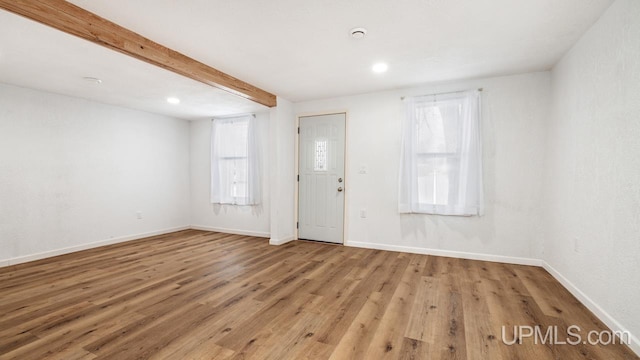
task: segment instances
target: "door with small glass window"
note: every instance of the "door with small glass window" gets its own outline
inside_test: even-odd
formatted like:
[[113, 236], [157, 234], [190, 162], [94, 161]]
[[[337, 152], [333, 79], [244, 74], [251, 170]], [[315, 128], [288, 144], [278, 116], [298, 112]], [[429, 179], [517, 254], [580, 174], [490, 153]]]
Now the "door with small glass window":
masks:
[[344, 212], [345, 188], [344, 169], [345, 135], [346, 115], [343, 113], [327, 115], [300, 117], [299, 138], [299, 229], [298, 238], [336, 243], [343, 243]]

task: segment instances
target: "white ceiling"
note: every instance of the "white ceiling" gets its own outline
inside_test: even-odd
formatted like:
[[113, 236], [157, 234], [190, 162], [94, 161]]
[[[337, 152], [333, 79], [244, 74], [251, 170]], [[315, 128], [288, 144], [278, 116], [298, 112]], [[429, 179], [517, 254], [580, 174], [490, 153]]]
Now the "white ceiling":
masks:
[[[614, 0], [603, 0], [274, 0], [268, 1], [246, 0], [223, 1], [219, 0], [69, 0], [71, 2], [158, 42], [270, 92], [293, 101], [298, 101], [377, 91], [432, 82], [545, 70], [552, 67]], [[80, 87], [77, 78], [83, 76], [114, 77], [119, 85], [97, 97], [108, 103], [114, 97], [132, 96], [131, 103], [140, 103], [139, 108], [162, 112], [171, 111], [162, 101], [172, 90], [184, 99], [182, 106], [193, 112], [187, 118], [196, 118], [205, 114], [253, 111], [244, 99], [232, 98], [199, 84], [91, 44], [77, 45], [82, 41], [46, 28], [37, 29], [16, 16], [0, 12], [0, 81], [42, 87], [44, 78], [50, 91], [74, 92], [69, 88]], [[10, 68], [5, 69], [7, 56], [13, 62], [23, 62], [33, 71], [15, 73]], [[363, 40], [352, 39], [347, 32], [358, 25], [367, 28], [369, 33]], [[369, 70], [376, 61], [388, 62], [389, 72], [375, 75]]]
[[[93, 100], [101, 102], [190, 120], [209, 119], [214, 116], [265, 111], [269, 108], [138, 60], [7, 12], [0, 10], [0, 82], [4, 83]], [[166, 102], [166, 97], [178, 97], [182, 102], [178, 105], [172, 105]], [[99, 85], [85, 81], [82, 77], [96, 77], [103, 81]]]

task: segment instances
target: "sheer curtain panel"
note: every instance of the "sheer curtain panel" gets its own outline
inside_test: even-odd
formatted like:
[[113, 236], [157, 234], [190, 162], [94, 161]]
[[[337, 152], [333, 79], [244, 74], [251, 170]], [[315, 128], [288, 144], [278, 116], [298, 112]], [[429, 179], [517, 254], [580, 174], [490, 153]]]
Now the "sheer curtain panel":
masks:
[[220, 119], [213, 119], [211, 139], [211, 202], [217, 204], [250, 205], [256, 205], [260, 203], [261, 193], [261, 185], [259, 171], [259, 156], [256, 129], [256, 118], [251, 115]]
[[480, 92], [476, 90], [446, 94], [413, 97], [404, 99], [406, 112], [403, 122], [399, 198], [399, 212], [404, 213], [418, 213], [461, 216], [482, 215], [484, 211], [480, 117]]

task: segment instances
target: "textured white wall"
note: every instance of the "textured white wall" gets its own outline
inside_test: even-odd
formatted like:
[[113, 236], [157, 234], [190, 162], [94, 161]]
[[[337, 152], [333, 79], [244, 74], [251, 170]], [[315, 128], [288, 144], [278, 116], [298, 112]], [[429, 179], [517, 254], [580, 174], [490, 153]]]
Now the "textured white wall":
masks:
[[[514, 76], [465, 81], [400, 90], [298, 103], [294, 104], [296, 115], [347, 110], [346, 213], [346, 243], [360, 242], [367, 246], [404, 247], [408, 250], [432, 249], [481, 254], [539, 259], [541, 254], [540, 230], [544, 136], [549, 107], [550, 73], [543, 72]], [[483, 87], [483, 132], [486, 214], [482, 217], [455, 217], [399, 214], [397, 201], [402, 109], [401, 96], [417, 95], [468, 89]], [[360, 209], [367, 209], [368, 218], [360, 218]], [[359, 174], [363, 165], [367, 170], [367, 174]]]
[[269, 132], [270, 113], [257, 113], [257, 135], [260, 145], [263, 190], [262, 191], [262, 203], [258, 206], [247, 206], [215, 205], [210, 203], [210, 172], [211, 168], [210, 155], [211, 128], [212, 120], [193, 121], [190, 125], [190, 142], [191, 214], [191, 224], [198, 228], [229, 232], [250, 234], [258, 236], [268, 237], [270, 233], [270, 195]]
[[[0, 261], [122, 237], [191, 225], [269, 235], [274, 244], [292, 239], [294, 231], [294, 159], [295, 115], [347, 111], [346, 216], [346, 243], [413, 251], [436, 250], [460, 254], [544, 260], [560, 275], [619, 326], [631, 331], [636, 337], [640, 332], [640, 276], [637, 265], [640, 260], [640, 86], [640, 0], [617, 0], [550, 73], [546, 72], [427, 85], [414, 88], [290, 104], [279, 97], [279, 106], [263, 116], [264, 155], [265, 202], [261, 208], [216, 208], [209, 204], [209, 121], [191, 122], [0, 84]], [[402, 106], [399, 97], [475, 88], [483, 87], [483, 138], [485, 169], [486, 216], [469, 218], [397, 214], [397, 196]], [[136, 219], [136, 211], [143, 211], [143, 220]], [[368, 218], [359, 217], [364, 208]]]
[[[640, 0], [617, 0], [599, 20], [563, 58], [552, 71], [553, 101], [553, 118], [549, 125], [547, 159], [548, 169], [545, 180], [546, 198], [544, 259], [582, 292], [637, 337], [640, 332], [640, 188]], [[636, 343], [636, 351], [640, 351], [640, 344]]]
[[[73, 247], [120, 237], [155, 232], [188, 225], [189, 175], [189, 124], [185, 121], [101, 104], [85, 100], [0, 84], [0, 261]], [[137, 220], [136, 211], [142, 211], [143, 219]]]
[[295, 173], [294, 168], [295, 160], [295, 138], [296, 134], [295, 121], [292, 104], [288, 100], [278, 97], [278, 106], [270, 110], [271, 125], [269, 138], [271, 146], [271, 196], [273, 200], [271, 206], [271, 236], [270, 243], [275, 244], [280, 244], [294, 239], [295, 225], [294, 216], [295, 198]]

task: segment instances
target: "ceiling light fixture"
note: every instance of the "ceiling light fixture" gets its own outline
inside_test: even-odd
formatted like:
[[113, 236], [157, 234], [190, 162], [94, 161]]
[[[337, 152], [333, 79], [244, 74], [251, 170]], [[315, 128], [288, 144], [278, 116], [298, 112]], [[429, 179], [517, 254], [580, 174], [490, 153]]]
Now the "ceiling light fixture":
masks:
[[350, 30], [350, 36], [356, 39], [360, 39], [364, 37], [367, 33], [367, 30], [364, 28], [358, 27]]
[[179, 99], [175, 97], [169, 97], [165, 100], [169, 103], [172, 104], [176, 105], [174, 104], [178, 104], [180, 103], [180, 99]]
[[83, 80], [96, 84], [101, 84], [102, 82], [102, 80], [98, 78], [92, 77], [83, 77]]
[[388, 65], [385, 63], [377, 63], [372, 66], [372, 71], [376, 73], [383, 73], [387, 71], [388, 69]]

